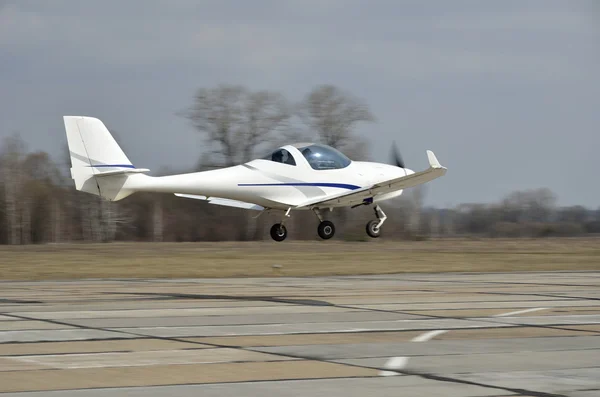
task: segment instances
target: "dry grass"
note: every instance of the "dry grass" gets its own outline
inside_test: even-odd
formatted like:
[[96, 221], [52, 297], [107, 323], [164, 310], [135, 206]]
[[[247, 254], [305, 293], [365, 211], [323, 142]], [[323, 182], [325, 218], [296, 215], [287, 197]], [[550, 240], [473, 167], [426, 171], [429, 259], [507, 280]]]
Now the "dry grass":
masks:
[[[260, 276], [286, 275], [299, 276], [365, 274], [379, 274], [409, 272], [531, 271], [552, 270], [600, 270], [600, 239], [595, 238], [520, 240], [442, 240], [415, 242], [404, 242], [377, 240], [366, 242], [321, 241], [247, 242], [193, 243], [132, 243], [0, 246], [0, 280], [28, 280], [94, 278], [162, 278]], [[274, 269], [272, 265], [282, 265], [281, 269]]]

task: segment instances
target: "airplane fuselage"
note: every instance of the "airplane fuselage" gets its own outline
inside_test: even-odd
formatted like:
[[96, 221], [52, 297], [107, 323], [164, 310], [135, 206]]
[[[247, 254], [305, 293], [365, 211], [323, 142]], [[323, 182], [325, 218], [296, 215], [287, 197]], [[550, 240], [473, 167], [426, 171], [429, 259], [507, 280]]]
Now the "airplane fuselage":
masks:
[[[129, 178], [124, 188], [136, 191], [171, 192], [212, 197], [227, 197], [234, 200], [253, 202], [266, 208], [285, 209], [299, 205], [308, 200], [363, 188], [384, 181], [412, 174], [412, 170], [381, 163], [353, 161], [346, 167], [338, 169], [313, 169], [305, 158], [294, 146], [289, 145], [281, 147], [291, 153], [296, 161], [294, 165], [263, 159], [256, 159], [244, 164], [215, 170], [161, 177], [148, 177], [144, 175], [134, 175]], [[374, 201], [381, 201], [402, 195], [402, 189], [394, 192], [377, 196]]]

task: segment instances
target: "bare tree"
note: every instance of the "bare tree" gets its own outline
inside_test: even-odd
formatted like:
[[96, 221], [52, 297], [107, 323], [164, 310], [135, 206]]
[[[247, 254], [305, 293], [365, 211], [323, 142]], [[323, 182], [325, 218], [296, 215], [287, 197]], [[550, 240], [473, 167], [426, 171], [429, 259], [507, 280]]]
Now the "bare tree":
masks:
[[438, 209], [434, 208], [431, 211], [429, 221], [429, 227], [430, 235], [435, 238], [436, 238], [440, 237], [441, 233], [440, 216], [440, 212]]
[[38, 151], [26, 155], [21, 166], [24, 179], [21, 196], [24, 198], [21, 203], [22, 245], [31, 242], [41, 242], [56, 241], [60, 240], [62, 210], [61, 206], [63, 175], [47, 153]]
[[100, 198], [98, 197], [86, 194], [79, 194], [78, 200], [79, 210], [81, 213], [81, 221], [82, 237], [84, 241], [91, 242], [99, 242], [101, 239], [99, 216], [99, 202]]
[[291, 115], [289, 107], [281, 94], [269, 91], [262, 91], [252, 92], [239, 85], [220, 85], [212, 89], [203, 88], [198, 90], [192, 107], [183, 113], [193, 124], [200, 133], [204, 134], [212, 152], [218, 154], [227, 166], [251, 160], [256, 149], [261, 145], [270, 141], [278, 130], [284, 129]]
[[152, 207], [153, 221], [153, 239], [155, 242], [159, 242], [163, 241], [164, 224], [163, 205], [161, 196], [156, 196], [152, 202], [153, 208]]
[[[283, 132], [288, 125], [291, 114], [287, 101], [281, 94], [270, 91], [251, 91], [242, 86], [236, 85], [221, 85], [211, 89], [203, 88], [198, 90], [192, 107], [183, 113], [193, 124], [197, 130], [205, 136], [212, 153], [205, 154], [204, 167], [207, 159], [211, 162], [220, 159], [225, 167], [249, 161], [254, 157], [255, 152], [264, 145], [276, 140], [278, 132]], [[246, 226], [239, 228], [239, 238], [246, 239], [255, 234], [254, 230], [257, 226], [256, 221], [248, 215], [242, 219]]]
[[341, 149], [351, 146], [355, 149], [364, 148], [364, 141], [359, 145], [351, 145], [356, 143], [357, 139], [352, 133], [359, 122], [374, 122], [375, 120], [367, 105], [362, 101], [332, 85], [320, 85], [313, 89], [299, 105], [298, 113], [303, 122], [318, 135], [318, 139], [323, 143]]
[[421, 233], [421, 218], [425, 196], [426, 191], [426, 187], [423, 185], [419, 185], [410, 189], [409, 192], [411, 204], [411, 210], [412, 208], [409, 224], [410, 234], [413, 236], [419, 236]]
[[2, 179], [4, 187], [4, 201], [7, 232], [7, 239], [9, 244], [21, 244], [21, 228], [20, 209], [19, 202], [23, 199], [20, 195], [23, 183], [23, 174], [21, 166], [25, 151], [25, 144], [17, 133], [4, 139], [2, 146], [2, 151], [0, 159], [0, 167], [2, 170]]
[[548, 189], [544, 188], [536, 189], [522, 191], [517, 191], [510, 194], [502, 201], [503, 220], [513, 222], [523, 222], [527, 221], [542, 222], [548, 221], [551, 214], [554, 211], [557, 199], [555, 194]]

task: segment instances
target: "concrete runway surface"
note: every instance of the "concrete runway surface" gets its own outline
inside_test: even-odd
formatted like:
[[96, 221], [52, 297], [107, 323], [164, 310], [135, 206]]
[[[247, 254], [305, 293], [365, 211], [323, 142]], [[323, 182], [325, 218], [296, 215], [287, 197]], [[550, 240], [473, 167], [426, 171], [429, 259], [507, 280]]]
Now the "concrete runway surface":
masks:
[[600, 396], [600, 272], [542, 272], [526, 273], [411, 274], [344, 277], [240, 279], [132, 280], [91, 280], [52, 282], [0, 282], [0, 392], [7, 396], [200, 396], [465, 396]]

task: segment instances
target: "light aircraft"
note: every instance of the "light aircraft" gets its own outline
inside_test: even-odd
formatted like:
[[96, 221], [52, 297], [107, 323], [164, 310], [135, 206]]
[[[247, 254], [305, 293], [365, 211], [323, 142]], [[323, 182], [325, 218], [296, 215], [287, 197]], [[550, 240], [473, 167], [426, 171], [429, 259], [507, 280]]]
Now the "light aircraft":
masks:
[[404, 189], [426, 183], [444, 175], [447, 169], [440, 164], [433, 152], [427, 151], [430, 168], [417, 173], [405, 167], [400, 155], [394, 151], [396, 165], [381, 163], [354, 161], [332, 147], [315, 143], [299, 143], [282, 146], [265, 156], [243, 164], [219, 169], [157, 177], [145, 175], [148, 169], [136, 168], [126, 156], [103, 123], [97, 118], [78, 116], [63, 116], [71, 161], [71, 174], [77, 190], [93, 194], [112, 201], [118, 201], [136, 192], [153, 192], [172, 193], [177, 196], [207, 201], [211, 204], [261, 211], [276, 211], [281, 214], [281, 221], [271, 227], [270, 234], [274, 241], [282, 241], [288, 236], [284, 223], [292, 210], [312, 210], [319, 219], [318, 234], [322, 239], [331, 239], [336, 232], [333, 222], [324, 219], [322, 211], [343, 207], [356, 207], [364, 205], [373, 205], [376, 218], [366, 225], [366, 233], [373, 238], [380, 237], [381, 228], [387, 217], [379, 206], [380, 202], [400, 196]]

